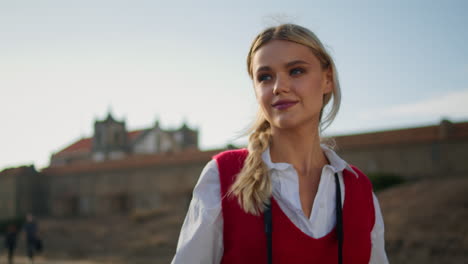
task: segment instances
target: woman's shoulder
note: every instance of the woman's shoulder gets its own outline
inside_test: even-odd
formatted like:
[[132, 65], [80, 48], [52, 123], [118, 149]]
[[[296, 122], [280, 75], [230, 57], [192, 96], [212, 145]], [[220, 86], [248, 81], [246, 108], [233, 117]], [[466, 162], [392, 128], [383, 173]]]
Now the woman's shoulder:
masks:
[[245, 148], [240, 148], [242, 149], [232, 149], [223, 151], [213, 156], [213, 159], [217, 160], [221, 159], [222, 160], [226, 159], [241, 158], [243, 157], [244, 158], [247, 156], [248, 152], [249, 151]]
[[240, 149], [236, 149], [228, 150], [221, 152], [214, 156], [213, 155], [213, 160], [215, 160], [220, 170], [222, 170], [222, 168], [227, 167], [236, 166], [234, 167], [240, 166], [242, 167], [245, 160], [248, 154], [248, 150], [244, 148]]
[[352, 169], [354, 173], [357, 177], [358, 181], [367, 186], [371, 188], [372, 190], [372, 184], [368, 176], [361, 170], [356, 166], [354, 165], [349, 164], [350, 169]]
[[356, 165], [348, 164], [350, 169], [352, 169], [352, 170], [355, 174], [357, 177], [361, 177], [362, 176], [367, 178], [367, 177]]
[[226, 191], [232, 183], [238, 173], [242, 170], [243, 166], [248, 154], [248, 150], [244, 148], [245, 149], [237, 149], [224, 151], [213, 157], [213, 160], [215, 160], [218, 168], [221, 185], [223, 186], [223, 190]]
[[355, 165], [349, 164], [347, 170], [352, 174], [358, 179], [367, 183], [370, 183], [370, 180], [364, 172]]

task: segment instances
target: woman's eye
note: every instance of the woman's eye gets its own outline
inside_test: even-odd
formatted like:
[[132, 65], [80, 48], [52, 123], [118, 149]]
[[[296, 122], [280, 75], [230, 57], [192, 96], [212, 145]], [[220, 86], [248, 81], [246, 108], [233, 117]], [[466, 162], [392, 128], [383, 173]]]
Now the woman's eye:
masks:
[[296, 75], [304, 73], [304, 70], [300, 68], [295, 68], [291, 70], [290, 73], [292, 75]]
[[257, 79], [260, 82], [267, 81], [272, 79], [271, 75], [267, 74], [262, 74], [258, 76]]

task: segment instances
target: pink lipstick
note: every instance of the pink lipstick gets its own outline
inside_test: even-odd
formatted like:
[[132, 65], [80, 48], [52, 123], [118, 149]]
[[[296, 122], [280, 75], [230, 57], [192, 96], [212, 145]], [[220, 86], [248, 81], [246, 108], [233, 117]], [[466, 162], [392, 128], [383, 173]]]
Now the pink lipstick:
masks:
[[279, 110], [284, 110], [289, 108], [297, 104], [297, 101], [285, 100], [280, 100], [271, 105], [275, 108]]

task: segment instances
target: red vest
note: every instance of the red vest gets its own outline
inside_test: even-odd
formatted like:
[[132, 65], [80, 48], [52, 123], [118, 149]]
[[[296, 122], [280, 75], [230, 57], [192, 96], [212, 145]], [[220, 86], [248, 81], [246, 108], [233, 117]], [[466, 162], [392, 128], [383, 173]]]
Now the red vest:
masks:
[[[260, 264], [267, 263], [266, 240], [264, 229], [263, 215], [256, 216], [244, 212], [240, 207], [236, 198], [225, 197], [227, 192], [234, 181], [236, 175], [240, 172], [248, 153], [246, 149], [241, 149], [220, 153], [214, 157], [218, 164], [220, 181], [224, 224], [223, 236], [224, 250], [221, 264]], [[371, 239], [370, 235], [373, 227], [375, 218], [371, 184], [368, 178], [360, 171], [353, 167], [358, 174], [358, 179], [352, 172], [345, 170], [343, 174], [345, 189], [345, 200], [343, 206], [343, 230], [344, 234], [343, 251], [343, 264], [369, 264], [371, 248]], [[316, 263], [325, 264], [329, 263], [334, 264], [338, 263], [337, 248], [337, 237], [335, 229], [323, 237], [318, 239], [313, 238], [304, 233], [292, 223], [280, 208], [276, 201], [272, 198], [272, 217], [273, 229], [272, 236], [273, 264], [306, 264]]]

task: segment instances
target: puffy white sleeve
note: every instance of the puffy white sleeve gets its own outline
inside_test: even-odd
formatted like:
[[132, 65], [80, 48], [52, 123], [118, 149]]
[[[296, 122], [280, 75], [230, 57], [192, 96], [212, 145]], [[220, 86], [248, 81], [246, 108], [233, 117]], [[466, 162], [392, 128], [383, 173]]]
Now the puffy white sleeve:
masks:
[[193, 192], [193, 196], [185, 219], [181, 230], [175, 255], [171, 263], [174, 264], [219, 264], [221, 260], [223, 252], [223, 221], [221, 207], [221, 197], [220, 190], [219, 173], [216, 161], [212, 159], [204, 168]]
[[384, 229], [384, 224], [382, 215], [379, 203], [377, 198], [374, 193], [373, 196], [374, 205], [375, 213], [375, 223], [371, 235], [372, 248], [371, 251], [370, 264], [385, 264], [389, 263], [385, 250]]

